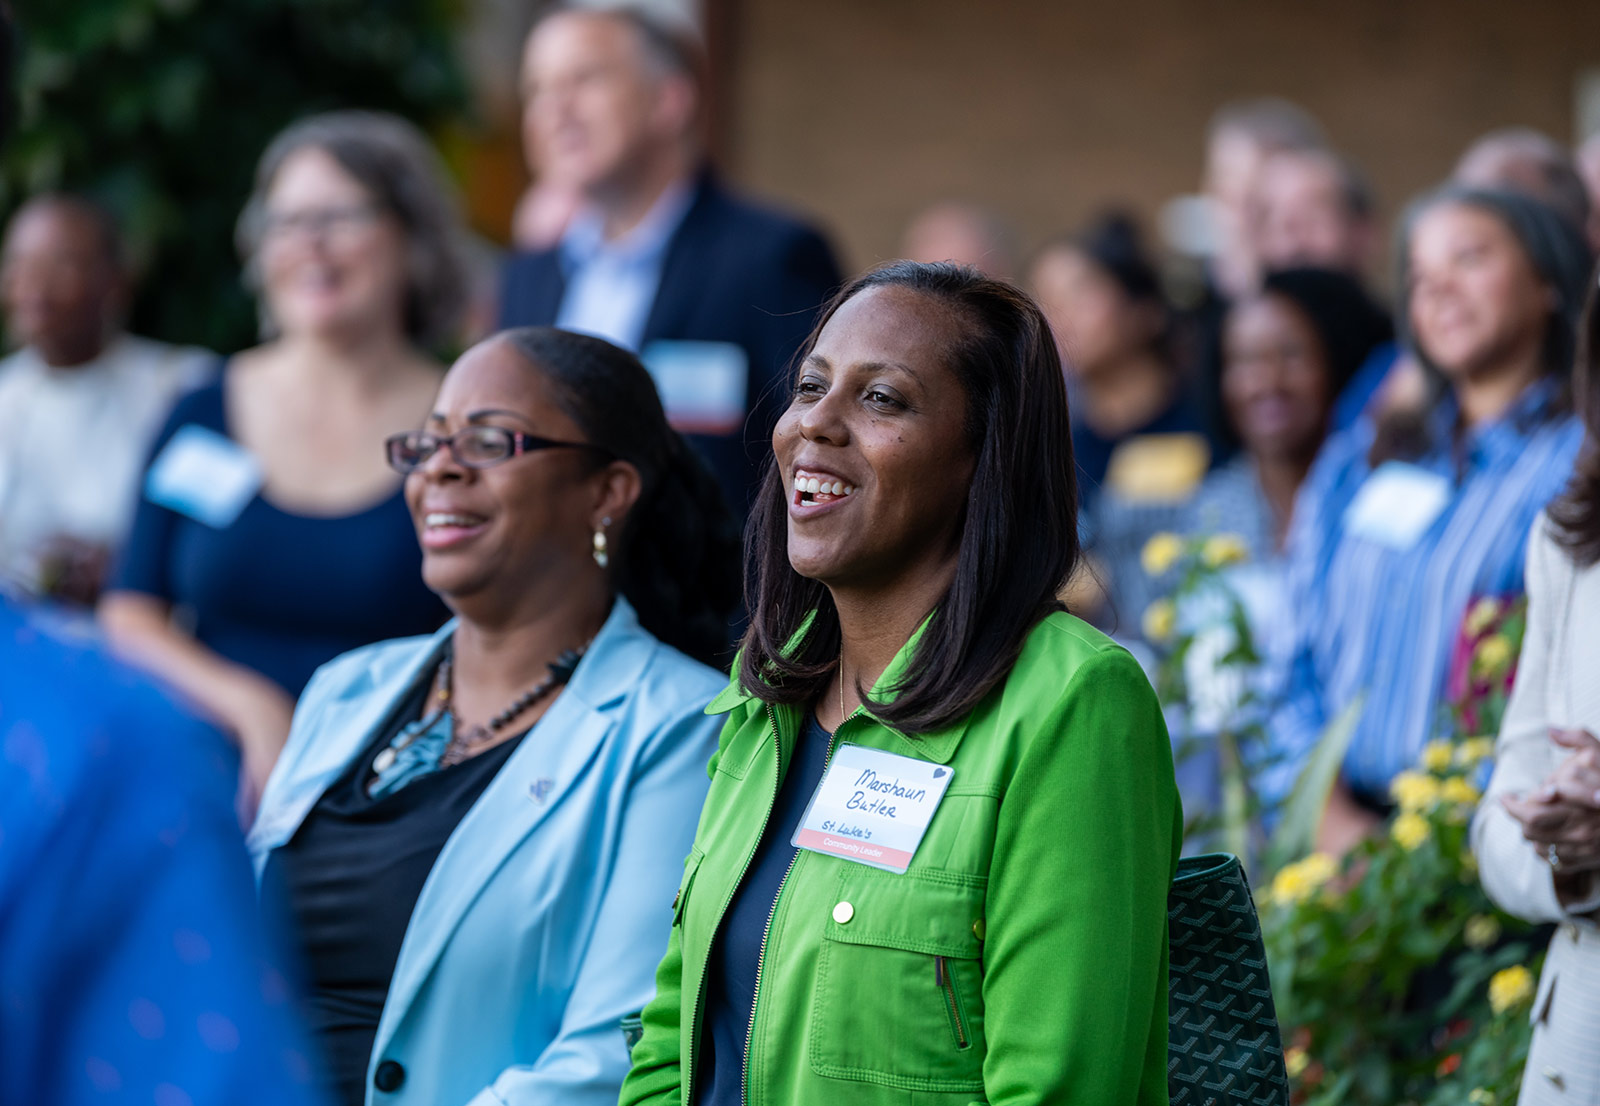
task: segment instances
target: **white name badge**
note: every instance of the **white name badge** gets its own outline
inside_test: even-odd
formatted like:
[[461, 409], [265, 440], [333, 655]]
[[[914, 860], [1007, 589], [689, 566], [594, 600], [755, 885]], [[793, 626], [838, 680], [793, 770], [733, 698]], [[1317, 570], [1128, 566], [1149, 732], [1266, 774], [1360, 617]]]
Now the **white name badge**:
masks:
[[1367, 478], [1346, 510], [1343, 520], [1346, 532], [1398, 551], [1408, 550], [1425, 534], [1450, 501], [1452, 490], [1448, 478], [1407, 463], [1391, 460], [1382, 464]]
[[749, 360], [745, 350], [734, 343], [705, 341], [659, 340], [647, 344], [639, 356], [654, 380], [670, 424], [681, 432], [720, 434], [739, 433], [747, 413]]
[[791, 842], [794, 846], [897, 873], [905, 873], [950, 783], [954, 771], [946, 766], [855, 745], [844, 745], [836, 750]]
[[233, 522], [262, 486], [264, 473], [253, 455], [223, 435], [196, 425], [185, 425], [176, 432], [152, 463], [145, 482], [144, 494], [151, 502], [178, 512], [214, 528], [224, 528]]

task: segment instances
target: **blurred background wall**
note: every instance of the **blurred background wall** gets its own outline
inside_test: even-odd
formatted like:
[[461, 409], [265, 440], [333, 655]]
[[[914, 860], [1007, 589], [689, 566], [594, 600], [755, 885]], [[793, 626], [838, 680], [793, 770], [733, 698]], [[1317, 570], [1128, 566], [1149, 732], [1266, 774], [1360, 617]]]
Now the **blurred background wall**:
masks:
[[[724, 171], [740, 185], [812, 214], [832, 230], [848, 268], [890, 257], [910, 215], [933, 200], [956, 197], [990, 206], [1013, 224], [1024, 251], [1113, 201], [1155, 222], [1166, 202], [1198, 186], [1206, 122], [1218, 104], [1237, 98], [1278, 93], [1307, 106], [1373, 179], [1384, 215], [1445, 174], [1469, 139], [1497, 125], [1527, 124], [1572, 141], [1600, 127], [1600, 4], [1592, 0], [1316, 0], [1141, 0], [972, 3], [964, 0], [650, 0], [704, 27], [712, 60], [714, 150]], [[231, 230], [255, 157], [274, 130], [306, 111], [346, 105], [397, 109], [430, 128], [462, 186], [473, 224], [489, 243], [505, 243], [512, 209], [527, 180], [518, 130], [517, 72], [523, 35], [539, 5], [532, 0], [260, 0], [247, 4], [178, 0], [73, 0], [22, 11], [21, 131], [4, 155], [2, 208], [41, 188], [69, 186], [101, 195], [123, 216], [137, 251], [161, 283], [144, 287], [134, 325], [155, 336], [228, 348], [250, 339], [254, 325], [231, 271]]]

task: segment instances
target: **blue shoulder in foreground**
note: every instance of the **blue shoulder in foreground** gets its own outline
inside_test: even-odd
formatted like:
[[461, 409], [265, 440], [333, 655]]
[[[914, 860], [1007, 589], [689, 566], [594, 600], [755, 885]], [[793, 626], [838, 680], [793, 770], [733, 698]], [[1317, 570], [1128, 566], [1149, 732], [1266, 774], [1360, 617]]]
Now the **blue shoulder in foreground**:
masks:
[[289, 984], [270, 958], [232, 805], [238, 762], [224, 737], [184, 712], [148, 683], [90, 645], [63, 640], [0, 597], [0, 1101], [100, 1106], [245, 1106], [319, 1102], [308, 1053], [293, 1023]]

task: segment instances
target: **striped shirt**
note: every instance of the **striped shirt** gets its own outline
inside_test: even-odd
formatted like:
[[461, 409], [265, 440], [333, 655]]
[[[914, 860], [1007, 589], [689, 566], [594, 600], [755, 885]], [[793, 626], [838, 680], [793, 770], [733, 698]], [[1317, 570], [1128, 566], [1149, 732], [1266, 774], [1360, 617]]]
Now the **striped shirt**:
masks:
[[1547, 379], [1529, 387], [1500, 419], [1456, 435], [1456, 403], [1448, 398], [1433, 415], [1431, 440], [1438, 444], [1412, 464], [1446, 480], [1443, 506], [1421, 534], [1402, 549], [1356, 532], [1347, 513], [1372, 472], [1367, 459], [1374, 434], [1367, 419], [1328, 440], [1298, 497], [1289, 542], [1293, 637], [1282, 686], [1286, 698], [1274, 716], [1271, 735], [1277, 762], [1261, 774], [1257, 786], [1268, 805], [1281, 801], [1326, 725], [1361, 694], [1367, 699], [1343, 765], [1344, 781], [1355, 791], [1384, 798], [1391, 778], [1412, 764], [1439, 727], [1450, 658], [1464, 614], [1476, 596], [1521, 593], [1526, 541], [1532, 522], [1568, 480], [1583, 435], [1580, 423], [1557, 409], [1557, 383]]

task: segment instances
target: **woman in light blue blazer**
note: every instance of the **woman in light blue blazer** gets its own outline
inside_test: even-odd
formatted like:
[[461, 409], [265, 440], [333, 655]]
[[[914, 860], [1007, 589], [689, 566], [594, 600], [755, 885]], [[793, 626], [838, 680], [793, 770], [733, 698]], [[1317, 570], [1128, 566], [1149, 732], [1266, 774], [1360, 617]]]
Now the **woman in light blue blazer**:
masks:
[[266, 786], [250, 843], [265, 897], [283, 901], [304, 954], [307, 1016], [320, 1043], [336, 1101], [346, 1106], [573, 1106], [614, 1104], [629, 1058], [619, 1021], [646, 1005], [670, 927], [672, 898], [694, 831], [719, 726], [701, 712], [726, 679], [703, 662], [723, 650], [738, 577], [738, 534], [712, 478], [666, 421], [650, 378], [635, 357], [601, 340], [539, 327], [503, 333], [469, 350], [450, 370], [425, 428], [389, 439], [389, 462], [406, 475], [406, 495], [424, 553], [424, 579], [457, 614], [437, 635], [383, 643], [344, 655], [318, 671], [299, 702], [288, 742]]

